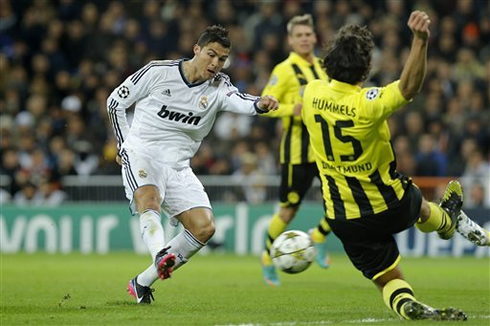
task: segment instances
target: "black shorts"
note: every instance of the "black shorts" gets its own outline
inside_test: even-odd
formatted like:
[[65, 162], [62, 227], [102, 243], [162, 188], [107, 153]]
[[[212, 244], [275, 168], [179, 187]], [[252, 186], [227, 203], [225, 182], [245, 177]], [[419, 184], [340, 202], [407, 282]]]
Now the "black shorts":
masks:
[[328, 219], [328, 222], [333, 231], [342, 242], [345, 250], [351, 261], [357, 269], [361, 271], [365, 277], [372, 279], [379, 273], [384, 271], [393, 265], [399, 257], [399, 250], [393, 234], [403, 231], [413, 226], [419, 218], [422, 200], [422, 195], [420, 190], [412, 184], [410, 184], [398, 206], [380, 213], [365, 217], [349, 220], [338, 220]]
[[307, 163], [305, 164], [292, 165], [288, 164], [281, 164], [281, 181], [279, 191], [279, 199], [282, 207], [294, 207], [299, 206], [306, 193], [311, 186], [315, 177], [320, 177], [316, 163]]

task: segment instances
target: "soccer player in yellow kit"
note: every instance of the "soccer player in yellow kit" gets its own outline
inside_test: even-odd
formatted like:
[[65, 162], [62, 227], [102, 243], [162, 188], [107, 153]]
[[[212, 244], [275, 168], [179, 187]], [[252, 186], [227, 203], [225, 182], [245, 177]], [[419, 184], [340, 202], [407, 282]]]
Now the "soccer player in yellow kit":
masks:
[[[269, 253], [272, 242], [282, 233], [295, 216], [306, 192], [310, 188], [315, 177], [319, 177], [313, 152], [309, 144], [309, 135], [301, 118], [302, 98], [302, 91], [307, 83], [316, 79], [327, 80], [327, 76], [322, 68], [321, 59], [314, 55], [314, 47], [317, 41], [311, 15], [307, 14], [293, 17], [287, 24], [288, 41], [292, 51], [287, 59], [277, 65], [273, 70], [268, 85], [263, 89], [262, 96], [271, 95], [279, 100], [279, 109], [275, 112], [269, 112], [264, 116], [281, 118], [284, 129], [280, 147], [281, 181], [279, 193], [280, 209], [272, 218], [269, 224], [265, 247], [261, 258], [264, 279], [267, 284], [277, 287], [280, 283]], [[329, 267], [329, 259], [324, 242], [330, 228], [324, 218], [312, 233], [314, 244], [318, 251], [316, 261], [323, 268]]]
[[420, 91], [426, 73], [427, 53], [430, 20], [426, 12], [414, 11], [407, 22], [413, 33], [411, 49], [399, 80], [383, 87], [361, 88], [369, 74], [372, 51], [374, 46], [372, 34], [364, 27], [351, 25], [341, 28], [325, 56], [324, 65], [330, 81], [312, 81], [305, 87], [302, 115], [308, 130], [321, 177], [325, 208], [325, 215], [332, 230], [342, 242], [345, 250], [354, 266], [376, 285], [382, 293], [385, 304], [399, 316], [405, 319], [466, 320], [466, 315], [458, 309], [452, 308], [435, 309], [417, 300], [409, 283], [405, 281], [399, 266], [400, 254], [393, 235], [414, 225], [423, 232], [436, 231], [442, 239], [450, 239], [456, 230], [471, 242], [483, 246], [490, 245], [488, 231], [471, 221], [462, 210], [463, 196], [461, 185], [456, 181], [451, 181], [447, 187], [440, 205], [426, 201], [417, 186], [413, 184], [411, 179], [396, 171], [396, 161], [390, 141], [390, 134], [386, 119], [398, 108], [406, 104]]

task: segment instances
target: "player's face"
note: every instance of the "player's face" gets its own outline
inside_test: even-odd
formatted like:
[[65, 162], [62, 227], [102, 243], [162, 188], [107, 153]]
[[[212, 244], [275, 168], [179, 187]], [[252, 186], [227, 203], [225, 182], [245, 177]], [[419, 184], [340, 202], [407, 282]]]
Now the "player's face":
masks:
[[311, 27], [306, 25], [297, 25], [293, 27], [290, 35], [288, 37], [288, 41], [293, 51], [300, 55], [308, 55], [313, 53], [314, 47], [317, 41], [316, 35]]
[[230, 53], [230, 49], [224, 47], [220, 44], [216, 42], [208, 44], [201, 48], [200, 46], [196, 45], [194, 47], [195, 60], [201, 79], [206, 80], [213, 78], [223, 67]]

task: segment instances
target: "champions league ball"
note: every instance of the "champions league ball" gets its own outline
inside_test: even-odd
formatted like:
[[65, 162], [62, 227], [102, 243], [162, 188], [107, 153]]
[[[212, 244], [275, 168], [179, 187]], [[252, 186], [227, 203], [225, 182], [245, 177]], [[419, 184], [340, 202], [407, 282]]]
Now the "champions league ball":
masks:
[[315, 258], [317, 252], [309, 235], [303, 231], [295, 230], [289, 230], [291, 231], [286, 231], [277, 237], [272, 244], [270, 252], [271, 258], [275, 266], [279, 269], [287, 273], [299, 273], [307, 269]]

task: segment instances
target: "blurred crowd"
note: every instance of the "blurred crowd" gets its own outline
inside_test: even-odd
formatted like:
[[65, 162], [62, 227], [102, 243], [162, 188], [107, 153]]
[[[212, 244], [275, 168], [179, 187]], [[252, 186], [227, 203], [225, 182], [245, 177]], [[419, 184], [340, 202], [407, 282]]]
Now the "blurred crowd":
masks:
[[[468, 197], [467, 206], [490, 206], [490, 0], [321, 0], [248, 1], [216, 0], [197, 1], [169, 0], [112, 1], [98, 0], [0, 0], [0, 174], [9, 177], [1, 198], [21, 204], [31, 201], [55, 205], [66, 198], [62, 188], [62, 177], [69, 175], [112, 175], [121, 173], [115, 161], [116, 149], [114, 136], [106, 112], [106, 98], [123, 80], [150, 60], [192, 57], [192, 48], [199, 35], [208, 25], [221, 24], [228, 29], [233, 43], [231, 65], [225, 72], [240, 91], [260, 95], [273, 67], [288, 56], [285, 25], [294, 14], [313, 13], [318, 39], [316, 52], [321, 58], [323, 49], [342, 25], [351, 23], [367, 25], [374, 35], [376, 47], [373, 59], [373, 71], [366, 86], [386, 84], [398, 78], [409, 50], [411, 33], [406, 24], [410, 11], [418, 9], [426, 11], [431, 19], [428, 71], [424, 88], [414, 101], [392, 116], [389, 122], [399, 170], [411, 176], [462, 176]], [[277, 174], [278, 144], [282, 127], [278, 119], [237, 116], [227, 112], [219, 117], [214, 128], [191, 163], [197, 175], [233, 175], [236, 180], [260, 180], [260, 176]], [[248, 200], [259, 203], [262, 199], [260, 192], [252, 191]]]

